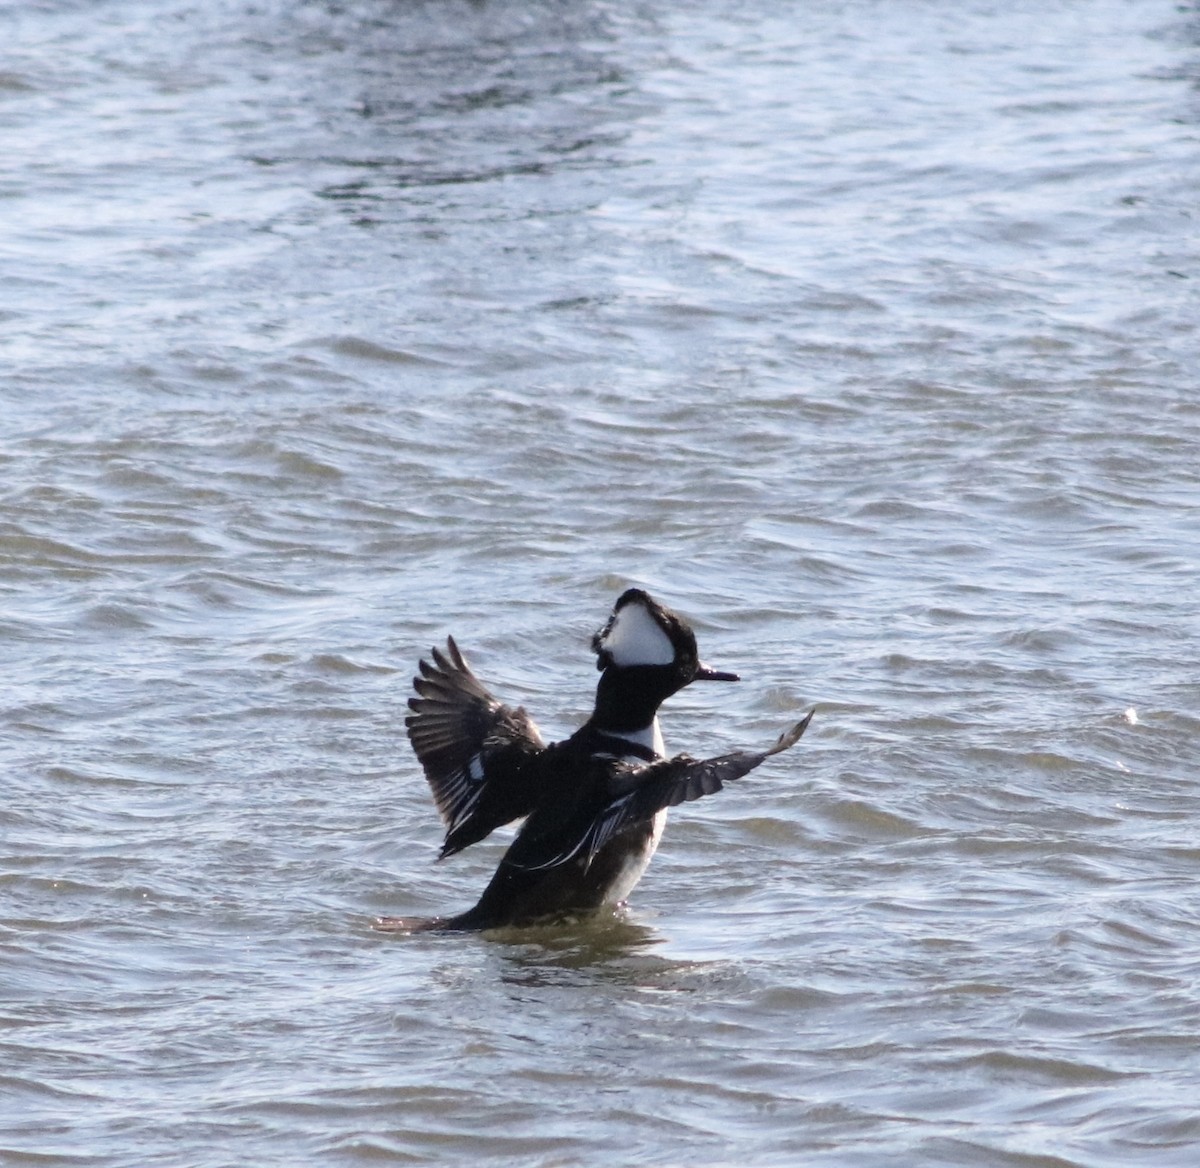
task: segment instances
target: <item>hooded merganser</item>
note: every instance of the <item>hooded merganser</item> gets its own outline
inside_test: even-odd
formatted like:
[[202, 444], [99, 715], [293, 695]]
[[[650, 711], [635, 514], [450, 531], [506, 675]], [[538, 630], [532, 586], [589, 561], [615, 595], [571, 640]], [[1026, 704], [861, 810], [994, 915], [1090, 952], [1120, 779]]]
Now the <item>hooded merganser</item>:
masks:
[[738, 752], [701, 761], [682, 754], [667, 759], [657, 718], [658, 707], [669, 696], [696, 680], [738, 681], [738, 675], [709, 668], [699, 660], [694, 632], [680, 617], [637, 588], [621, 594], [606, 625], [591, 639], [600, 675], [592, 717], [569, 739], [548, 745], [524, 709], [501, 705], [478, 680], [451, 637], [444, 651], [432, 649], [432, 663], [422, 659], [406, 724], [413, 748], [424, 769], [447, 833], [438, 859], [455, 854], [505, 824], [524, 817], [525, 822], [475, 907], [448, 919], [378, 918], [373, 926], [383, 931], [472, 930], [528, 924], [623, 903], [644, 872], [660, 840], [668, 807], [711, 794], [797, 742], [811, 721], [812, 711], [763, 752]]

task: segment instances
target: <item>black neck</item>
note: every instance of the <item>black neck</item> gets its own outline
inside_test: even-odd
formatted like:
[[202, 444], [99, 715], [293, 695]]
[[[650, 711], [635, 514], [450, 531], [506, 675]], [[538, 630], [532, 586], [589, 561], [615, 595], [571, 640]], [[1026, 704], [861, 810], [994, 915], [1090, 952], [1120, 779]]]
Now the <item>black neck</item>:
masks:
[[597, 687], [595, 708], [591, 721], [598, 730], [610, 732], [626, 733], [644, 730], [651, 725], [662, 702], [681, 687], [678, 672], [671, 666], [638, 666], [623, 668], [609, 667], [602, 673]]

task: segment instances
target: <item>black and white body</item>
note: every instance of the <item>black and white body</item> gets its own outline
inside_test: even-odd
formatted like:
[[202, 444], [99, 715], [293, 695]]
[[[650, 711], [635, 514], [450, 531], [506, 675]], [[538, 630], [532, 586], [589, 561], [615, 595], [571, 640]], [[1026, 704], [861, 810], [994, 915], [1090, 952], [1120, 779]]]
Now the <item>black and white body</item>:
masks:
[[525, 820], [476, 906], [457, 916], [430, 919], [380, 918], [374, 926], [385, 931], [467, 930], [526, 924], [585, 913], [623, 902], [641, 878], [661, 838], [668, 808], [715, 792], [799, 740], [813, 714], [791, 727], [768, 749], [697, 760], [685, 755], [667, 758], [656, 713], [664, 699], [696, 680], [737, 681], [738, 675], [711, 669], [700, 662], [693, 632], [682, 619], [637, 588], [620, 596], [606, 625], [592, 638], [600, 675], [593, 714], [570, 739], [547, 745], [524, 709], [501, 705], [476, 678], [452, 638], [420, 665], [407, 723], [410, 740], [429, 782], [447, 833], [439, 859], [456, 853], [505, 824]]

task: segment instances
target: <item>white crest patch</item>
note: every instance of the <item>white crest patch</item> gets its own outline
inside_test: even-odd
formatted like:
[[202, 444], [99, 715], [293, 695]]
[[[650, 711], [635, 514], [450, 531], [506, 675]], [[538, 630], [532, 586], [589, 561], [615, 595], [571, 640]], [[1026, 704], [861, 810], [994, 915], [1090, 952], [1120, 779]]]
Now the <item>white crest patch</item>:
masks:
[[600, 646], [609, 653], [614, 664], [620, 667], [643, 665], [671, 665], [675, 659], [675, 648], [667, 634], [642, 604], [633, 601], [620, 609]]

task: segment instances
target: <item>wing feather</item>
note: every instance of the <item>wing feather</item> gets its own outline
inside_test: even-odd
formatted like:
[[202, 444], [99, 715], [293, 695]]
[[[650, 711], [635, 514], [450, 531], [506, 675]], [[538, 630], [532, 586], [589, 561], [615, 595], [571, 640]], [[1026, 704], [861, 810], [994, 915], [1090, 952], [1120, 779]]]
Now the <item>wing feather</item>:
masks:
[[410, 714], [405, 718], [409, 739], [423, 768], [447, 833], [440, 857], [448, 856], [485, 837], [495, 828], [527, 814], [532, 806], [537, 754], [545, 748], [539, 730], [523, 708], [503, 705], [478, 680], [451, 636], [444, 651], [434, 647], [430, 660], [421, 659], [413, 684], [416, 695], [409, 699]]
[[583, 854], [588, 863], [612, 838], [633, 824], [649, 820], [661, 810], [719, 792], [724, 784], [744, 776], [768, 758], [792, 747], [804, 733], [815, 711], [811, 711], [806, 717], [781, 734], [770, 748], [759, 752], [741, 751], [705, 760], [697, 760], [684, 755], [643, 765], [614, 764], [610, 786], [612, 797], [597, 813], [551, 857], [533, 862], [521, 862], [520, 836], [509, 853], [513, 866], [529, 871], [545, 870], [565, 863]]

